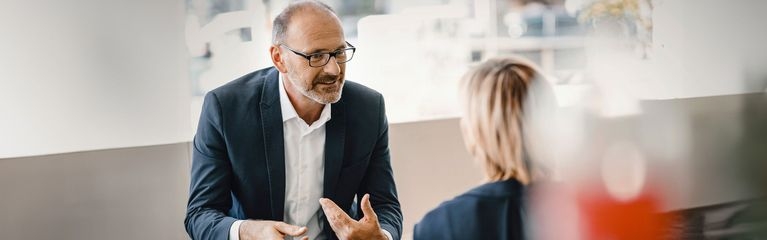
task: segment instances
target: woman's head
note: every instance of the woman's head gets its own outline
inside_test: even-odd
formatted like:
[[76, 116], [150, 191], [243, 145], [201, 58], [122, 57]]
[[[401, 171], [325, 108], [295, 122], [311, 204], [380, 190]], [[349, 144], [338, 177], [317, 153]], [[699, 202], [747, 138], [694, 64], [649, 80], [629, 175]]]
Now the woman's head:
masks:
[[467, 149], [479, 163], [483, 165], [488, 181], [495, 181], [515, 179], [525, 184], [529, 183], [533, 178], [533, 169], [527, 155], [524, 139], [529, 129], [525, 127], [525, 122], [530, 122], [529, 113], [541, 102], [551, 103], [545, 100], [541, 101], [541, 97], [553, 99], [545, 81], [535, 65], [521, 58], [500, 58], [489, 60], [474, 68], [465, 74], [461, 82], [461, 91], [463, 106], [463, 115], [461, 123]]

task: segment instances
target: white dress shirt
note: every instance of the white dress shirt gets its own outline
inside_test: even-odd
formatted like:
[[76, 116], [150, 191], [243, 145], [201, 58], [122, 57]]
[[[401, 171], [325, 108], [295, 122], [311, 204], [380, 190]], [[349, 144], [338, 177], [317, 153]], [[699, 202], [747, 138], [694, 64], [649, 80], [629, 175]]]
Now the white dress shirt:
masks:
[[[331, 104], [326, 104], [321, 113], [319, 119], [309, 125], [299, 117], [288, 97], [283, 81], [285, 81], [281, 73], [279, 79], [280, 102], [282, 115], [284, 140], [286, 182], [284, 212], [284, 223], [299, 226], [306, 226], [308, 230], [306, 234], [310, 239], [325, 239], [320, 222], [322, 212], [319, 200], [323, 196], [324, 182], [324, 152], [326, 131], [325, 125], [331, 118]], [[244, 220], [238, 220], [233, 223], [230, 229], [229, 240], [239, 240], [239, 227]], [[391, 234], [384, 230], [384, 234], [391, 240]]]
[[293, 225], [308, 227], [307, 235], [311, 239], [324, 239], [319, 223], [321, 210], [319, 199], [323, 197], [325, 142], [326, 131], [325, 125], [331, 118], [331, 104], [325, 104], [318, 120], [309, 125], [298, 116], [288, 97], [283, 84], [284, 78], [280, 79], [280, 98], [283, 121], [286, 181], [284, 222]]

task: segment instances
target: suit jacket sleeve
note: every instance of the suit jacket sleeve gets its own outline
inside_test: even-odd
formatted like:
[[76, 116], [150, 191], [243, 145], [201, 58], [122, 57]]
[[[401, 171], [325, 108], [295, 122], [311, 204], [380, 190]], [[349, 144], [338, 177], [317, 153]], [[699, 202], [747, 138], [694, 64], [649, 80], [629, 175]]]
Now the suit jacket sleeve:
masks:
[[358, 204], [365, 193], [369, 193], [371, 204], [378, 217], [379, 222], [382, 228], [390, 233], [394, 239], [400, 239], [402, 228], [402, 215], [394, 181], [390, 158], [388, 143], [388, 124], [385, 113], [384, 98], [379, 94], [379, 105], [378, 138], [372, 152], [369, 166], [361, 184], [358, 194]]
[[193, 141], [190, 193], [188, 203], [185, 221], [186, 230], [192, 239], [227, 240], [231, 225], [236, 219], [229, 217], [225, 214], [232, 206], [231, 195], [232, 168], [228, 158], [224, 136], [224, 127], [222, 123], [222, 109], [214, 92], [209, 92], [205, 97], [197, 131]]

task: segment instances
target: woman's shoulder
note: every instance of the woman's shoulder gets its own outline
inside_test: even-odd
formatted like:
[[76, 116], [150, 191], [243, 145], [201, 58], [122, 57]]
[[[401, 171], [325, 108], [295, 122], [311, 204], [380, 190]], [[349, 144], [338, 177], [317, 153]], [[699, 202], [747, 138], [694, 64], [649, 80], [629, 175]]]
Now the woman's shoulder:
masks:
[[504, 181], [501, 181], [486, 183], [473, 188], [466, 192], [450, 200], [444, 202], [431, 212], [440, 212], [454, 210], [469, 210], [473, 206], [477, 204], [484, 203], [490, 204], [498, 201], [505, 202], [511, 200], [519, 200], [523, 197], [524, 187], [522, 184], [515, 180], [508, 180]]
[[508, 180], [483, 184], [468, 191], [450, 200], [443, 202], [436, 208], [428, 212], [416, 226], [414, 233], [415, 239], [428, 239], [424, 236], [447, 239], [460, 233], [471, 233], [472, 224], [467, 224], [467, 222], [476, 222], [476, 220], [487, 219], [487, 214], [499, 214], [498, 209], [509, 204], [520, 204], [520, 199], [522, 196], [523, 188], [521, 184], [514, 180]]

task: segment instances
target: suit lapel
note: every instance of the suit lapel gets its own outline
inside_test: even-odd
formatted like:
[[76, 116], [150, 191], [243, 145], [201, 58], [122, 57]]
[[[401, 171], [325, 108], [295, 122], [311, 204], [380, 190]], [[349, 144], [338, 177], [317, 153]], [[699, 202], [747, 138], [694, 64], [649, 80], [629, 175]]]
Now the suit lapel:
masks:
[[335, 188], [338, 180], [343, 159], [346, 125], [345, 110], [342, 97], [340, 101], [331, 106], [331, 120], [326, 123], [325, 157], [324, 188], [323, 196], [329, 198], [333, 197]]
[[262, 126], [264, 138], [267, 171], [269, 182], [269, 188], [272, 217], [272, 219], [279, 221], [283, 221], [284, 215], [285, 181], [285, 167], [284, 144], [283, 124], [279, 98], [279, 78], [276, 69], [272, 69], [266, 77], [262, 91], [260, 108], [262, 119]]

